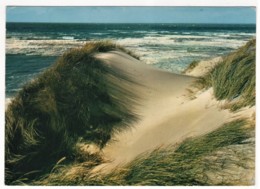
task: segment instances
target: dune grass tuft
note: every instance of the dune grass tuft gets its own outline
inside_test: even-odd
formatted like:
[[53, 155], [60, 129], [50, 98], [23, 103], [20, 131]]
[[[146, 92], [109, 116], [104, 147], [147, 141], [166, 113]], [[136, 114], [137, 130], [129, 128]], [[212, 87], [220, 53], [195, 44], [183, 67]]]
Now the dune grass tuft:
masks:
[[229, 100], [230, 104], [229, 108], [234, 111], [243, 107], [255, 105], [255, 87], [256, 77], [255, 73], [256, 53], [256, 39], [250, 41], [244, 46], [240, 48], [236, 51], [225, 57], [224, 56], [223, 62], [219, 64], [209, 73], [205, 76], [198, 79], [197, 84], [200, 88], [206, 88], [213, 87], [215, 97], [219, 100]]
[[121, 47], [109, 42], [91, 42], [80, 48], [71, 50], [59, 58], [55, 64], [39, 76], [34, 80], [26, 84], [8, 107], [6, 111], [5, 122], [5, 152], [6, 184], [15, 184], [17, 180], [24, 181], [28, 181], [35, 177], [51, 170], [55, 163], [63, 157], [69, 160], [75, 159], [75, 145], [79, 139], [85, 141], [97, 144], [102, 148], [111, 137], [111, 134], [115, 131], [128, 126], [129, 124], [137, 119], [137, 115], [132, 111], [132, 106], [137, 102], [137, 95], [127, 89], [120, 86], [116, 80], [121, 80], [132, 83], [132, 79], [125, 74], [109, 67], [93, 57], [96, 53], [114, 50], [129, 52]]

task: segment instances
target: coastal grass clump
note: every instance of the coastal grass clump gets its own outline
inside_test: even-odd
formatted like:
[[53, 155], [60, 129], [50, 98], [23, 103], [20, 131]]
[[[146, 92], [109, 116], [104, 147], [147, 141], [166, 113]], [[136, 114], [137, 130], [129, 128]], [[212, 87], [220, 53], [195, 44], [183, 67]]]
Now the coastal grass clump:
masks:
[[207, 166], [204, 161], [205, 157], [222, 148], [231, 145], [240, 144], [244, 140], [248, 138], [248, 129], [244, 128], [245, 120], [238, 120], [225, 124], [220, 128], [204, 136], [188, 139], [183, 142], [176, 150], [170, 147], [163, 149], [158, 149], [147, 155], [139, 158], [132, 162], [127, 166], [128, 170], [124, 177], [127, 185], [156, 185], [167, 186], [180, 185], [209, 185], [206, 180], [203, 179], [204, 175], [207, 170]]
[[[187, 139], [178, 146], [161, 147], [149, 153], [144, 153], [126, 165], [125, 166], [116, 168], [108, 174], [102, 174], [98, 172], [91, 173], [91, 169], [78, 169], [79, 171], [73, 175], [65, 175], [69, 172], [70, 168], [63, 168], [54, 174], [49, 174], [47, 178], [41, 180], [33, 183], [39, 185], [85, 185], [104, 186], [108, 185], [135, 186], [175, 186], [180, 185], [184, 186], [207, 185], [212, 185], [211, 181], [207, 179], [207, 174], [210, 170], [214, 173], [212, 161], [204, 161], [214, 153], [233, 145], [241, 145], [247, 138], [252, 137], [250, 134], [253, 127], [248, 127], [249, 124], [246, 120], [240, 119], [225, 124], [220, 128], [203, 136]], [[232, 180], [228, 183], [218, 183], [218, 185], [232, 185]], [[225, 157], [229, 159], [228, 162], [232, 163], [232, 157]], [[243, 158], [238, 162], [242, 163]]]
[[75, 145], [78, 141], [82, 141], [96, 144], [102, 148], [111, 137], [112, 133], [128, 126], [132, 122], [136, 120], [137, 116], [132, 108], [136, 103], [137, 99], [137, 95], [118, 84], [117, 80], [121, 80], [131, 84], [133, 81], [130, 77], [121, 71], [111, 68], [94, 57], [96, 53], [116, 50], [125, 52], [129, 54], [127, 50], [115, 44], [108, 42], [90, 42], [81, 48], [73, 49], [66, 53], [58, 59], [56, 63], [32, 81], [24, 85], [22, 89], [11, 102], [6, 111], [5, 120], [5, 181], [8, 185], [17, 183], [17, 180], [27, 182], [36, 177], [50, 171], [57, 162], [65, 156], [66, 161], [74, 160], [77, 153]]
[[198, 79], [197, 84], [200, 88], [206, 88], [213, 87], [215, 97], [219, 100], [226, 100], [230, 102], [228, 107], [234, 111], [243, 107], [255, 105], [255, 89], [256, 75], [255, 71], [256, 61], [256, 39], [250, 41], [244, 46], [240, 48], [236, 51], [225, 57], [224, 56], [223, 62], [214, 67], [207, 75], [203, 77]]

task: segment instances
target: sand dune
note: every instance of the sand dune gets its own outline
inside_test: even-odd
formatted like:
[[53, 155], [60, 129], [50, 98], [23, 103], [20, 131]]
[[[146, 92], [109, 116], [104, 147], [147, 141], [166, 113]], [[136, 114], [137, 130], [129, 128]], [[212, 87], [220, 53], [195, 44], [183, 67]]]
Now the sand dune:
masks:
[[[123, 131], [114, 134], [110, 142], [103, 148], [102, 153], [104, 157], [109, 163], [102, 164], [96, 167], [93, 171], [102, 171], [105, 173], [117, 166], [123, 165], [131, 161], [139, 155], [143, 153], [148, 152], [158, 147], [170, 145], [179, 144], [185, 139], [189, 137], [193, 137], [205, 134], [218, 128], [226, 122], [239, 118], [252, 116], [255, 111], [255, 106], [249, 108], [245, 108], [235, 113], [229, 111], [221, 108], [225, 103], [225, 101], [218, 101], [214, 98], [212, 88], [206, 91], [191, 95], [189, 91], [197, 77], [205, 74], [205, 72], [212, 68], [212, 65], [216, 65], [221, 59], [220, 57], [215, 58], [208, 61], [201, 61], [195, 68], [184, 75], [180, 75], [172, 73], [149, 66], [130, 56], [122, 52], [116, 51], [112, 51], [107, 53], [99, 53], [94, 56], [102, 61], [113, 69], [121, 71], [131, 77], [134, 82], [127, 83], [119, 80], [120, 85], [137, 94], [140, 98], [139, 104], [135, 106], [135, 113], [140, 115], [139, 120]], [[12, 99], [7, 98], [5, 106], [7, 108]], [[97, 150], [95, 147], [91, 150], [96, 154]], [[91, 148], [87, 148], [88, 152]]]
[[136, 85], [132, 84], [131, 90], [136, 91], [143, 97], [140, 103], [136, 108], [137, 113], [141, 116], [139, 121], [132, 125], [132, 129], [119, 133], [115, 134], [112, 141], [107, 144], [103, 151], [105, 158], [112, 162], [98, 166], [95, 170], [100, 170], [105, 171], [128, 162], [132, 160], [140, 154], [146, 152], [162, 145], [177, 144], [181, 142], [188, 137], [198, 136], [214, 130], [219, 127], [224, 123], [231, 120], [235, 117], [234, 114], [220, 108], [221, 103], [214, 99], [212, 89], [202, 92], [191, 98], [187, 89], [190, 88], [195, 79], [194, 77], [175, 74], [153, 68], [140, 62], [126, 54], [119, 52], [99, 53], [95, 56], [106, 63], [110, 66], [127, 73], [133, 77], [135, 81], [142, 85]]
[[[210, 77], [200, 78], [221, 61], [221, 58], [215, 58], [207, 61], [193, 62], [184, 76], [154, 68], [137, 60], [133, 54], [120, 46], [106, 42], [90, 43], [79, 49], [75, 49], [65, 54], [49, 69], [40, 75], [38, 79], [24, 86], [17, 96], [12, 99], [6, 99], [6, 151], [6, 183], [14, 183], [21, 178], [30, 182], [46, 173], [50, 175], [41, 183], [61, 183], [65, 185], [69, 183], [75, 184], [79, 180], [81, 184], [89, 184], [98, 183], [104, 179], [104, 183], [129, 184], [142, 183], [157, 183], [157, 175], [166, 175], [160, 185], [168, 185], [169, 176], [177, 180], [172, 183], [177, 185], [181, 179], [186, 186], [194, 182], [195, 177], [186, 183], [186, 180], [201, 171], [198, 183], [224, 184], [223, 178], [227, 176], [231, 183], [241, 183], [240, 178], [246, 178], [245, 183], [252, 183], [254, 163], [254, 134], [255, 98], [254, 87], [255, 43], [253, 40], [235, 53], [224, 58], [221, 64], [212, 71]], [[177, 178], [174, 173], [183, 173], [183, 166], [188, 160], [192, 160], [188, 166], [192, 166], [214, 156], [212, 161], [191, 169], [187, 167], [185, 177]], [[220, 179], [215, 179], [215, 166], [219, 166], [222, 156], [227, 159], [227, 169], [227, 174], [221, 164]], [[71, 162], [52, 172], [57, 165], [71, 155], [75, 156], [75, 161]], [[245, 163], [250, 167], [236, 166], [236, 162], [247, 158], [251, 160]], [[196, 88], [195, 82], [211, 83], [203, 89]], [[151, 168], [155, 168], [154, 172], [143, 182], [143, 176], [138, 175], [138, 171], [144, 175], [151, 172]], [[146, 152], [152, 152], [146, 160], [142, 155], [140, 163], [136, 158]], [[115, 180], [99, 173], [111, 173], [116, 173]], [[232, 177], [246, 171], [251, 178], [244, 176]], [[227, 80], [235, 85], [222, 85], [222, 79]], [[134, 176], [130, 180], [128, 176], [136, 172], [139, 177], [136, 181]], [[245, 90], [240, 89], [245, 80], [249, 83]], [[159, 148], [160, 153], [153, 155], [158, 147], [166, 147], [170, 145], [170, 148]], [[236, 148], [242, 148], [241, 156], [237, 155]], [[166, 156], [162, 149], [166, 149], [172, 155]], [[218, 97], [218, 92], [231, 94]], [[230, 63], [234, 64], [234, 74], [231, 70]], [[198, 136], [203, 136], [187, 141], [183, 140]], [[208, 165], [212, 166], [211, 172], [207, 172]], [[213, 182], [207, 181], [211, 173]], [[121, 170], [126, 171], [120, 178]], [[241, 72], [246, 76], [241, 79]], [[215, 153], [220, 153], [216, 160]], [[174, 164], [169, 169], [169, 162]], [[116, 166], [120, 168], [113, 171]], [[156, 163], [156, 167], [150, 167]], [[240, 118], [251, 118], [246, 120]]]

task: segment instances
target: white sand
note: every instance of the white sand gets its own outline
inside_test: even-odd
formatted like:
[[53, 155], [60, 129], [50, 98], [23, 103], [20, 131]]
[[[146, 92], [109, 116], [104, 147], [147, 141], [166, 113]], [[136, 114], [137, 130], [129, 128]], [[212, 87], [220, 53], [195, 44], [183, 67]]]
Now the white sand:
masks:
[[[132, 125], [132, 129], [119, 133], [115, 134], [112, 141], [103, 149], [104, 157], [112, 162], [98, 166], [94, 171], [101, 170], [105, 172], [116, 166], [129, 162], [142, 153], [146, 152], [160, 146], [172, 144], [178, 144], [188, 137], [198, 136], [214, 130], [222, 125], [226, 122], [233, 120], [235, 116], [227, 110], [221, 109], [219, 102], [214, 99], [211, 89], [198, 94], [192, 101], [187, 90], [191, 85], [195, 78], [189, 76], [179, 75], [156, 69], [144, 64], [133, 58], [123, 53], [116, 52], [105, 53], [97, 54], [96, 57], [104, 61], [112, 67], [128, 73], [139, 83], [144, 86], [138, 86], [133, 84], [130, 86], [133, 91], [137, 91], [143, 98], [137, 108], [137, 112], [142, 118], [136, 123]], [[190, 75], [201, 75], [197, 71]]]
[[221, 57], [216, 57], [208, 60], [204, 60], [200, 61], [196, 67], [192, 69], [185, 72], [185, 75], [193, 76], [197, 77], [202, 76], [206, 74], [211, 70], [224, 59]]

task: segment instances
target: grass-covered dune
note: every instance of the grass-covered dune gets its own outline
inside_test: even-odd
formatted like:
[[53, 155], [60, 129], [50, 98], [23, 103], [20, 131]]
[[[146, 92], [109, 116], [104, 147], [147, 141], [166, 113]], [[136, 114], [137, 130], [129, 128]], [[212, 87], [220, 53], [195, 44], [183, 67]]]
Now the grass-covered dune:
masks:
[[[255, 90], [256, 76], [255, 72], [256, 64], [256, 41], [254, 38], [245, 45], [234, 52], [224, 57], [223, 61], [216, 66], [206, 75], [200, 78], [198, 82], [202, 88], [206, 88], [213, 87], [215, 97], [219, 100], [226, 100], [230, 102], [228, 106], [231, 110], [236, 110], [247, 106], [251, 106], [255, 105]], [[193, 68], [196, 67], [192, 65]]]
[[[107, 174], [101, 174], [97, 172], [93, 175], [90, 170], [84, 169], [79, 169], [82, 165], [77, 164], [70, 167], [62, 167], [56, 172], [49, 175], [44, 179], [34, 182], [34, 184], [43, 185], [145, 185], [181, 185], [185, 186], [190, 185], [250, 185], [254, 184], [254, 180], [250, 180], [254, 177], [254, 127], [255, 123], [254, 114], [247, 118], [241, 116], [223, 124], [217, 129], [204, 135], [195, 137], [191, 137], [178, 144], [167, 147], [161, 147], [151, 152], [142, 154], [130, 162], [121, 167], [117, 167]], [[200, 86], [200, 89], [212, 87], [214, 97], [221, 100], [224, 99], [231, 101], [233, 106], [240, 107], [249, 107], [254, 106], [255, 96], [255, 40], [252, 40], [236, 51], [227, 56], [204, 76], [198, 79], [195, 84]], [[66, 173], [73, 169], [73, 166], [78, 168], [77, 174], [72, 175]], [[200, 62], [192, 64], [189, 70], [195, 69]], [[206, 121], [215, 118], [211, 117], [205, 117]], [[209, 111], [209, 107], [205, 107], [205, 114]], [[218, 111], [228, 111], [222, 109], [218, 106]], [[230, 111], [231, 117], [236, 113]], [[237, 98], [237, 104], [233, 102]], [[172, 127], [177, 126], [174, 123]], [[185, 115], [188, 117], [192, 115]]]
[[[59, 59], [56, 64], [32, 82], [26, 85], [9, 106], [6, 112], [6, 181], [11, 184], [50, 185], [182, 185], [254, 185], [254, 156], [255, 148], [254, 144], [255, 122], [255, 39], [236, 51], [214, 62], [215, 66], [211, 67], [206, 75], [205, 69], [201, 77], [193, 77], [166, 72], [141, 63], [130, 56], [126, 55], [127, 51], [115, 45], [106, 43], [91, 43], [80, 49], [72, 50]], [[86, 154], [77, 151], [76, 145], [83, 141], [83, 148], [85, 143], [90, 142], [104, 147], [101, 154]], [[189, 71], [204, 66], [208, 63], [204, 61], [202, 66], [200, 62], [191, 64]], [[223, 103], [218, 100], [226, 100], [228, 107], [223, 108]], [[136, 129], [130, 130], [124, 129], [131, 124]], [[112, 136], [113, 131], [121, 130], [125, 130]], [[33, 175], [39, 170], [43, 170], [39, 175]], [[68, 158], [68, 162], [64, 161], [64, 157]], [[110, 140], [109, 145], [103, 146]]]
[[87, 44], [81, 48], [71, 50], [58, 59], [56, 63], [35, 79], [24, 86], [17, 96], [12, 100], [6, 111], [5, 122], [5, 174], [6, 184], [15, 184], [17, 180], [25, 182], [42, 174], [50, 171], [57, 161], [64, 157], [69, 161], [75, 159], [77, 155], [75, 146], [77, 142], [87, 142], [96, 144], [102, 148], [111, 137], [112, 133], [121, 129], [137, 119], [137, 115], [133, 112], [131, 108], [135, 103], [137, 99], [137, 95], [127, 89], [120, 86], [117, 81], [122, 79], [126, 82], [132, 82], [132, 79], [120, 71], [111, 68], [94, 57], [96, 53], [114, 50], [122, 51], [126, 53], [130, 53], [121, 47], [108, 42], [93, 42]]
[[[167, 186], [193, 186], [216, 185], [233, 185], [238, 183], [244, 185], [245, 185], [243, 178], [235, 178], [237, 173], [232, 173], [237, 170], [231, 166], [236, 165], [246, 172], [243, 168], [247, 167], [247, 162], [246, 155], [240, 152], [233, 150], [234, 146], [242, 149], [244, 148], [243, 144], [246, 139], [252, 137], [252, 128], [244, 126], [250, 124], [245, 122], [245, 120], [237, 120], [226, 124], [217, 130], [203, 136], [187, 139], [176, 148], [172, 146], [156, 149], [150, 153], [143, 154], [131, 162], [121, 169], [115, 169], [109, 174], [102, 178], [103, 177], [96, 176], [84, 181], [86, 185], [97, 185], [101, 184], [110, 185], [116, 185]], [[235, 155], [227, 152], [235, 152]], [[215, 177], [221, 177], [220, 179]], [[234, 175], [233, 177], [230, 173]]]
[[[187, 139], [178, 146], [171, 146], [164, 148], [160, 148], [140, 156], [122, 168], [116, 169], [109, 174], [102, 178], [86, 180], [86, 184], [93, 184], [104, 183], [108, 185], [157, 185], [164, 186], [181, 185], [185, 186], [190, 185], [251, 185], [255, 181], [247, 179], [253, 177], [254, 173], [254, 147], [255, 114], [252, 114], [250, 118], [246, 119], [242, 116], [230, 122], [224, 124], [218, 129], [203, 136]], [[217, 100], [226, 100], [228, 104], [227, 108], [233, 111], [243, 108], [249, 108], [255, 105], [255, 83], [256, 74], [255, 70], [256, 56], [256, 40], [254, 39], [225, 57], [205, 75], [199, 78], [194, 84], [202, 89], [213, 87], [213, 94]], [[196, 68], [200, 62], [194, 61], [186, 70], [192, 70]]]

